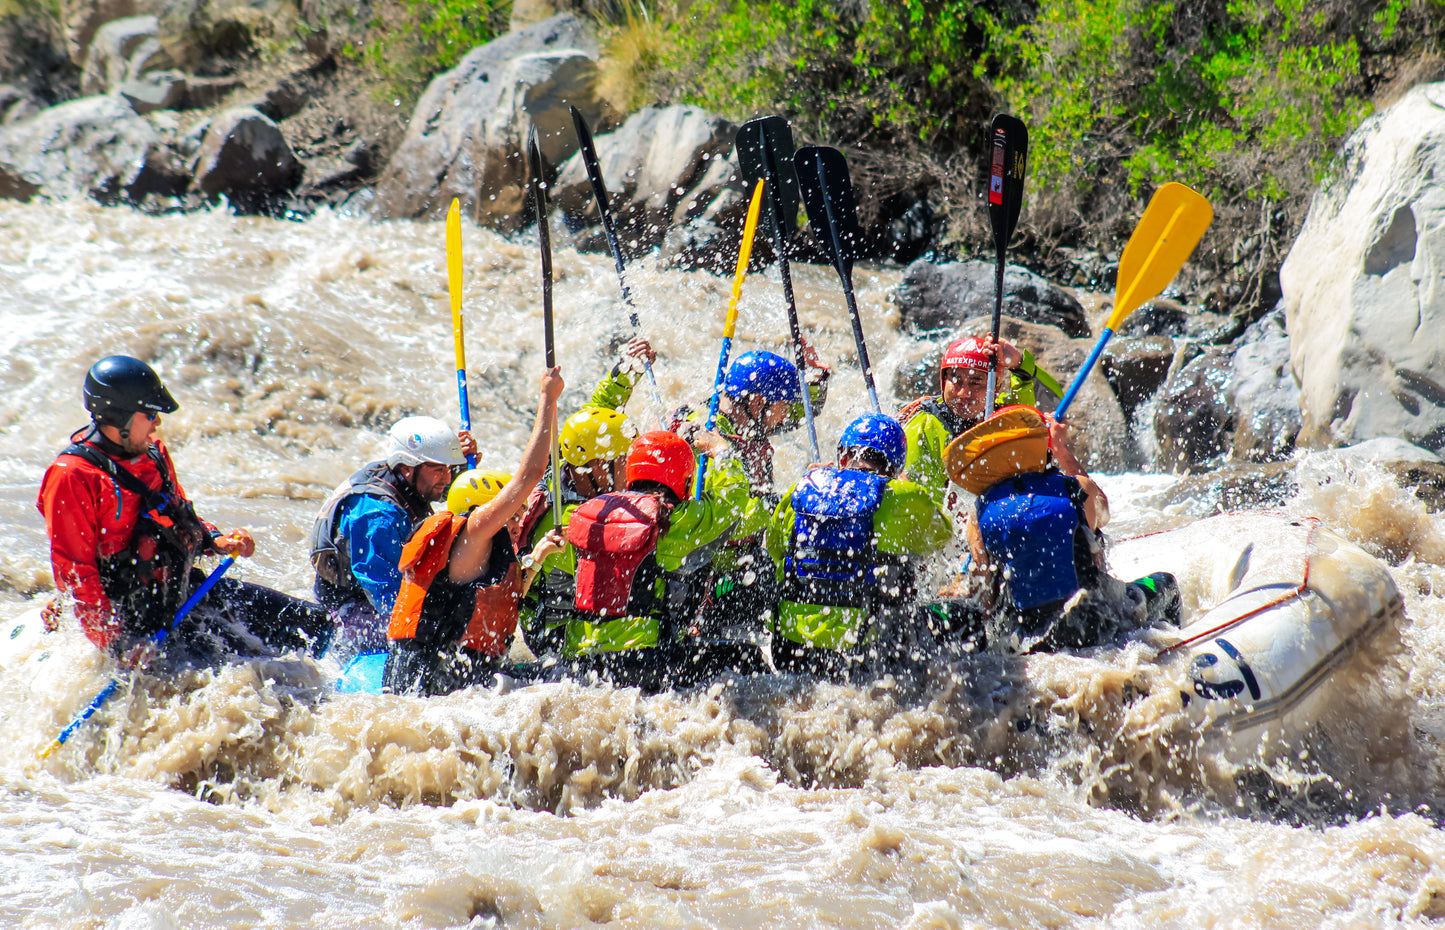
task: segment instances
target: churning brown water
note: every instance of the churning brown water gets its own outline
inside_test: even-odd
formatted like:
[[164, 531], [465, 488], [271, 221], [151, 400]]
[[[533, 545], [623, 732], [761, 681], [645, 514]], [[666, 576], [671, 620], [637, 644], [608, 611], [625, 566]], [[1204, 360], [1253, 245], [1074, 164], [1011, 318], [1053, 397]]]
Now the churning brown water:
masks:
[[[240, 664], [167, 682], [140, 677], [55, 756], [40, 763], [35, 754], [102, 685], [109, 670], [76, 631], [62, 630], [0, 672], [0, 925], [32, 927], [1050, 927], [1357, 927], [1445, 918], [1445, 834], [1437, 827], [1445, 786], [1445, 523], [1368, 465], [1348, 471], [1324, 456], [1306, 460], [1290, 514], [1315, 517], [1389, 562], [1410, 616], [1397, 653], [1360, 692], [1350, 720], [1332, 721], [1328, 752], [1308, 744], [1266, 771], [1234, 768], [1179, 710], [1180, 671], [1142, 642], [1092, 655], [924, 662], [915, 674], [855, 688], [774, 676], [659, 696], [565, 684], [467, 692], [435, 699], [332, 694], [335, 664], [288, 659]], [[86, 205], [6, 206], [0, 214], [0, 434], [0, 610], [8, 621], [49, 599], [49, 558], [34, 498], [41, 471], [82, 420], [78, 384], [94, 358], [119, 351], [153, 358], [183, 407], [162, 425], [189, 493], [213, 522], [251, 527], [260, 545], [241, 577], [303, 594], [311, 582], [303, 541], [323, 494], [380, 447], [381, 433], [397, 416], [426, 412], [455, 421], [456, 397], [441, 227], [324, 215], [300, 224], [208, 214], [153, 218]], [[540, 285], [534, 247], [466, 229], [466, 316], [474, 425], [488, 466], [511, 467], [526, 435], [541, 363]], [[710, 389], [729, 280], [640, 267], [632, 281], [666, 401], [697, 399]], [[556, 257], [559, 354], [569, 386], [563, 411], [579, 406], [627, 330], [610, 258], [562, 251]], [[866, 403], [838, 287], [830, 269], [796, 269], [803, 323], [838, 371], [819, 433], [825, 447]], [[910, 347], [886, 298], [897, 271], [857, 273], [869, 344], [883, 386]], [[1168, 476], [1108, 475], [1118, 537], [1165, 529], [1188, 519], [1150, 504]], [[744, 294], [738, 349], [779, 346], [787, 325], [777, 279], [752, 278]], [[794, 477], [809, 456], [798, 432], [783, 440], [778, 474]], [[654, 417], [640, 392], [634, 418]]]

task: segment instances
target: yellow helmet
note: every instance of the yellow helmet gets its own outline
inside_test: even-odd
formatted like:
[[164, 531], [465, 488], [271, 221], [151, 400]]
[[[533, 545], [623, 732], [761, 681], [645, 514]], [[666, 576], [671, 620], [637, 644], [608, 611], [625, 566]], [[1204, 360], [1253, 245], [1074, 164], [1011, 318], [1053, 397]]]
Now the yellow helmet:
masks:
[[586, 406], [566, 419], [560, 430], [560, 446], [563, 459], [574, 467], [579, 467], [595, 459], [612, 460], [624, 458], [627, 454], [636, 431], [625, 415], [615, 410], [602, 407]]
[[491, 501], [512, 478], [511, 474], [499, 470], [475, 468], [464, 472], [454, 480], [447, 494], [446, 505], [447, 510], [460, 514]]

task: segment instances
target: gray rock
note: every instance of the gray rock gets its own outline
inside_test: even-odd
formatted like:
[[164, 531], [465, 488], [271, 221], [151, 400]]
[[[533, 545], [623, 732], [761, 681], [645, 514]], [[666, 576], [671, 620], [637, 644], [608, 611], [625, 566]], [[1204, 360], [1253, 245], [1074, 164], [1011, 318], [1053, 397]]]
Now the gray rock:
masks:
[[252, 49], [257, 38], [269, 36], [290, 36], [294, 30], [299, 11], [297, 0], [161, 0], [158, 15], [160, 41], [170, 61], [191, 74], [210, 57], [234, 57]]
[[151, 125], [117, 97], [87, 97], [49, 108], [35, 117], [0, 128], [0, 163], [5, 163], [47, 195], [62, 196], [73, 192], [86, 193], [106, 203], [124, 200], [137, 202], [151, 195], [171, 196], [184, 190], [187, 175]]
[[0, 199], [28, 202], [41, 190], [39, 186], [23, 176], [20, 171], [0, 162]]
[[127, 81], [121, 84], [118, 93], [131, 107], [135, 112], [142, 115], [158, 111], [182, 109], [187, 99], [187, 83], [184, 75], [176, 71], [151, 72], [140, 79]]
[[1176, 338], [1192, 335], [1190, 326], [1191, 316], [1188, 308], [1179, 302], [1166, 298], [1158, 297], [1133, 311], [1117, 330], [1119, 336], [1166, 336]]
[[577, 151], [568, 105], [576, 105], [593, 127], [599, 124], [603, 106], [595, 96], [597, 41], [590, 27], [571, 14], [557, 16], [497, 39], [470, 52], [456, 68], [436, 78], [419, 101], [402, 142], [378, 181], [376, 207], [379, 216], [395, 218], [441, 217], [455, 197], [461, 199], [464, 211], [481, 223], [505, 231], [517, 230], [524, 222], [526, 166], [522, 154], [528, 130], [535, 124], [545, 159], [554, 167]]
[[1232, 440], [1232, 457], [1238, 461], [1268, 462], [1282, 460], [1292, 453], [1301, 426], [1300, 393], [1289, 366], [1290, 340], [1286, 332], [1284, 309], [1279, 307], [1249, 327], [1236, 345], [1232, 359], [1227, 399], [1234, 412], [1234, 430]]
[[1237, 463], [1227, 464], [1202, 474], [1188, 475], [1155, 497], [1150, 506], [1200, 518], [1215, 514], [1257, 509], [1279, 508], [1298, 493], [1298, 485], [1295, 464], [1291, 462]]
[[1346, 143], [1339, 160], [1342, 171], [1316, 192], [1305, 222], [1280, 272], [1291, 343], [1291, 368], [1300, 385], [1302, 416], [1299, 443], [1311, 447], [1351, 444], [1375, 436], [1397, 436], [1429, 449], [1445, 448], [1445, 289], [1439, 287], [1439, 270], [1445, 257], [1445, 83], [1414, 87], [1387, 110], [1365, 121]]
[[159, 12], [162, 0], [62, 0], [61, 15], [67, 53], [74, 64], [83, 68], [95, 34], [105, 24], [132, 16], [153, 15]]
[[1221, 465], [1229, 448], [1229, 438], [1234, 422], [1227, 394], [1231, 372], [1229, 351], [1212, 347], [1170, 375], [1158, 401], [1153, 424], [1159, 447], [1160, 466], [1177, 473], [1191, 473]]
[[[899, 309], [904, 324], [914, 331], [923, 332], [956, 327], [962, 320], [986, 314], [991, 317], [995, 300], [995, 264], [979, 261], [939, 264], [920, 259], [910, 264], [892, 298]], [[1056, 326], [1071, 337], [1089, 337], [1090, 331], [1083, 307], [1071, 293], [1022, 268], [1011, 266], [1006, 268], [1004, 279], [1003, 313], [1020, 320]]]
[[[731, 149], [738, 127], [720, 117], [695, 107], [675, 106], [664, 108], [647, 107], [632, 115], [616, 132], [595, 136], [599, 167], [612, 202], [610, 208], [625, 251], [634, 256], [648, 252], [661, 243], [679, 211], [685, 215], [698, 198], [689, 194], [706, 179], [709, 187], [721, 187], [719, 176], [731, 176], [726, 156]], [[575, 223], [599, 223], [596, 201], [579, 152], [564, 164], [554, 185], [556, 205]]]
[[294, 189], [302, 180], [303, 168], [292, 152], [280, 130], [273, 121], [251, 108], [235, 108], [218, 115], [207, 130], [198, 154], [194, 174], [193, 189], [208, 197], [226, 196], [235, 208], [243, 212], [263, 209], [269, 199]]
[[129, 68], [132, 55], [149, 39], [157, 46], [158, 23], [156, 16], [134, 16], [106, 23], [96, 31], [86, 58], [85, 68], [81, 77], [81, 93], [86, 96], [111, 93], [131, 75]]
[[1113, 338], [1107, 346], [1099, 364], [1119, 400], [1127, 419], [1133, 422], [1137, 410], [1155, 395], [1165, 382], [1176, 352], [1173, 340], [1162, 335]]

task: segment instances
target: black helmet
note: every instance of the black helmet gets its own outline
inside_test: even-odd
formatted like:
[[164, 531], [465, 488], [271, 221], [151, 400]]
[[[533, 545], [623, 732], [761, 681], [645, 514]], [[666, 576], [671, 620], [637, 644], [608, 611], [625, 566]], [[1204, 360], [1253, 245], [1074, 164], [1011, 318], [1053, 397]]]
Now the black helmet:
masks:
[[83, 391], [86, 408], [97, 423], [120, 426], [125, 424], [133, 413], [168, 414], [177, 410], [178, 406], [153, 369], [141, 360], [127, 356], [115, 355], [103, 358], [94, 364], [86, 375]]

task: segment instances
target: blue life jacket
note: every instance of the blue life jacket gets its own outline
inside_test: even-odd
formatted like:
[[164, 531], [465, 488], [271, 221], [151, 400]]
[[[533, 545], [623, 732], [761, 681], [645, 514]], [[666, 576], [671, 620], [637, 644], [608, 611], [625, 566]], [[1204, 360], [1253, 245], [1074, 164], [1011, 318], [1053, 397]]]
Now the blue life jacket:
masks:
[[886, 566], [899, 560], [878, 553], [874, 539], [873, 519], [880, 506], [889, 478], [852, 469], [819, 468], [806, 473], [793, 490], [794, 525], [785, 561], [783, 598], [797, 602], [822, 606], [863, 607], [877, 591]]
[[1017, 475], [996, 483], [977, 498], [978, 525], [986, 550], [1000, 562], [1004, 581], [1015, 608], [1025, 610], [1067, 599], [1080, 589], [1081, 581], [1076, 552], [1076, 535], [1082, 523], [1079, 483], [1055, 471]]

